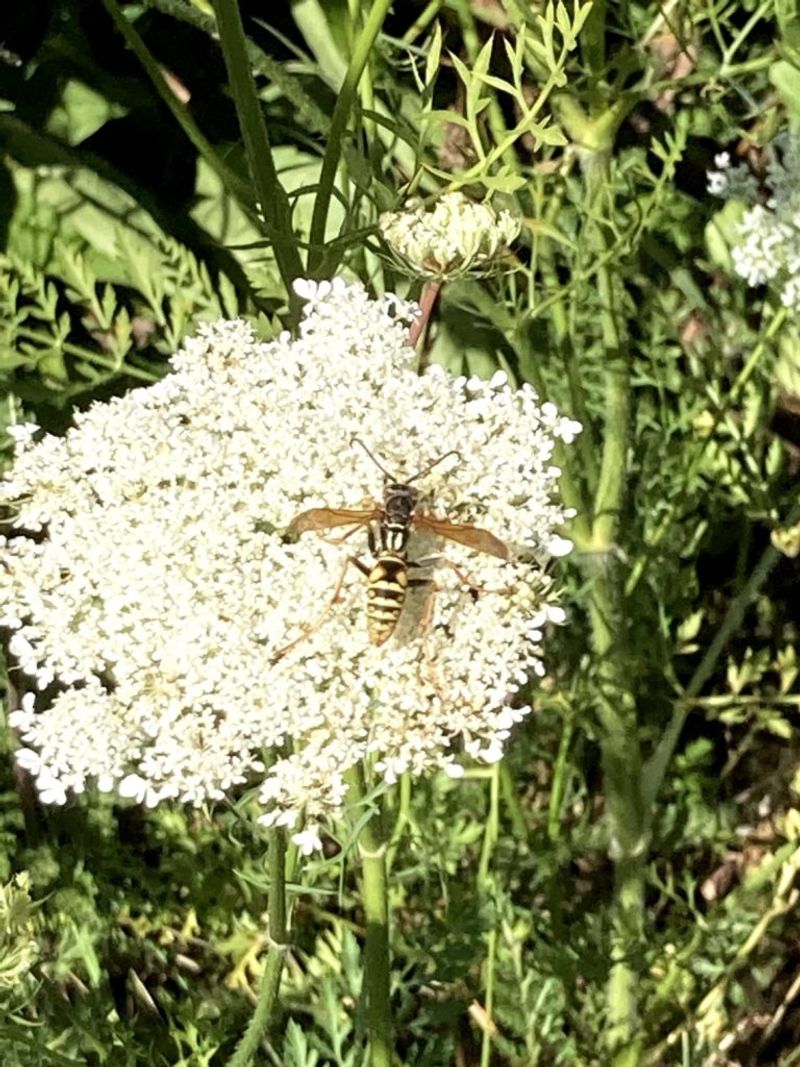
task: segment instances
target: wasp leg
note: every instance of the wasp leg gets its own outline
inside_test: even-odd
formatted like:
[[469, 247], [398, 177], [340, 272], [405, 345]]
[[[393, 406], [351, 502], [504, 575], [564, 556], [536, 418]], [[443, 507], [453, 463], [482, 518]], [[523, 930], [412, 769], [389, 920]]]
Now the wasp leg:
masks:
[[[443, 587], [436, 583], [431, 577], [426, 578], [410, 578], [409, 586], [426, 587], [430, 590], [424, 604], [420, 622], [420, 632], [422, 639], [422, 655], [427, 671], [427, 678], [443, 705], [447, 702], [441, 681], [436, 670], [436, 665], [429, 648], [427, 637], [432, 625], [436, 594], [443, 591]], [[486, 589], [469, 577], [460, 567], [444, 556], [435, 555], [415, 561], [409, 561], [409, 567], [415, 568], [439, 565], [444, 565], [453, 570], [466, 589], [475, 597]]]
[[438, 566], [443, 565], [449, 567], [457, 576], [464, 586], [468, 587], [473, 593], [480, 593], [485, 591], [484, 587], [480, 585], [469, 576], [460, 567], [444, 556], [438, 555], [434, 555], [415, 561], [409, 561], [409, 567], [421, 567]]
[[446, 557], [437, 555], [424, 558], [418, 561], [409, 561], [409, 567], [445, 565], [454, 572], [465, 587], [475, 596], [482, 594], [495, 593], [509, 595], [515, 592], [515, 587], [511, 585], [498, 588], [490, 588], [479, 583], [472, 578], [459, 566]]
[[[442, 587], [429, 577], [425, 578], [420, 577], [409, 579], [409, 587], [422, 588], [427, 588], [429, 592], [425, 600], [419, 625], [419, 630], [421, 638], [422, 658], [426, 669], [425, 676], [444, 706], [446, 701], [441, 681], [437, 673], [435, 660], [431, 654], [427, 638], [431, 628], [436, 594], [442, 591]], [[419, 566], [425, 564], [410, 561], [410, 566]]]
[[354, 533], [363, 528], [361, 525], [356, 525], [348, 531], [348, 532], [337, 537], [333, 537], [322, 535], [320, 539], [329, 544], [336, 545], [340, 545], [350, 538]]
[[353, 565], [367, 577], [370, 573], [370, 568], [355, 556], [347, 556], [330, 601], [325, 609], [316, 620], [306, 627], [298, 637], [272, 654], [270, 662], [274, 663], [303, 641], [309, 637], [327, 621], [335, 605], [340, 599], [341, 589], [349, 566]]

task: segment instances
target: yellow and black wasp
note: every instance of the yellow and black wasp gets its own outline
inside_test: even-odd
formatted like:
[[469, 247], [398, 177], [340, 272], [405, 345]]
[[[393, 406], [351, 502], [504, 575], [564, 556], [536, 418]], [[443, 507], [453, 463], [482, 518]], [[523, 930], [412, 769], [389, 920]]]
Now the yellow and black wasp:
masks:
[[[479, 551], [507, 560], [508, 549], [505, 543], [487, 530], [468, 524], [458, 524], [417, 511], [419, 492], [413, 484], [450, 456], [459, 455], [455, 450], [448, 451], [403, 482], [389, 472], [360, 439], [356, 438], [353, 443], [358, 443], [384, 474], [383, 500], [365, 509], [313, 508], [295, 516], [288, 529], [299, 534], [311, 531], [322, 532], [341, 526], [367, 527], [369, 550], [374, 559], [370, 566], [355, 556], [348, 556], [331, 602], [337, 601], [348, 565], [354, 565], [367, 579], [367, 626], [370, 643], [382, 646], [395, 632], [410, 587], [425, 586], [436, 589], [431, 577], [417, 578], [410, 576], [409, 571], [440, 561], [440, 556], [411, 561], [408, 556], [408, 542], [412, 528], [447, 538]], [[467, 584], [471, 585], [455, 565], [444, 560]], [[296, 640], [276, 654], [281, 655], [295, 645]], [[312, 625], [303, 637], [314, 630]]]

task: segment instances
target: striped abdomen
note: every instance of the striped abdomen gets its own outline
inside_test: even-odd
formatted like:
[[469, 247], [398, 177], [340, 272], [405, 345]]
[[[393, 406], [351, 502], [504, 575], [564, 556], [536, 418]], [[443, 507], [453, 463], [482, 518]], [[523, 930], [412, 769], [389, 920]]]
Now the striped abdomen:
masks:
[[382, 645], [390, 638], [395, 629], [405, 601], [408, 585], [408, 566], [406, 560], [399, 554], [383, 551], [379, 555], [368, 576], [367, 603], [367, 622], [369, 638], [373, 645]]

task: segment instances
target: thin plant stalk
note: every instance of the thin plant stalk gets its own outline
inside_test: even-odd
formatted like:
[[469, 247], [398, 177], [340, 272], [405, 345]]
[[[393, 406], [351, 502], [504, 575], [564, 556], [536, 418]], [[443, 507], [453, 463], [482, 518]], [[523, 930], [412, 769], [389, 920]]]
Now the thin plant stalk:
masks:
[[[492, 893], [494, 886], [491, 864], [499, 837], [500, 821], [500, 766], [496, 763], [490, 767], [489, 784], [489, 807], [483, 840], [478, 873], [478, 883], [481, 896], [486, 897]], [[495, 926], [488, 932], [486, 957], [484, 967], [484, 1007], [486, 1018], [482, 1033], [480, 1067], [489, 1067], [492, 1049], [493, 1019], [497, 940], [497, 930]]]
[[251, 68], [246, 39], [237, 0], [213, 0], [220, 40], [250, 169], [265, 228], [270, 239], [278, 268], [289, 298], [290, 307], [296, 315], [299, 305], [293, 290], [293, 281], [303, 274], [303, 268], [293, 231], [291, 205], [277, 173], [264, 119]]
[[[383, 811], [374, 797], [367, 801], [364, 768], [360, 765], [348, 773], [349, 797], [360, 825], [358, 833], [358, 849], [361, 861], [361, 890], [365, 919], [365, 934], [363, 988], [366, 1001], [370, 1067], [392, 1067], [393, 1043], [390, 1004], [390, 973], [387, 846], [383, 825]], [[364, 820], [361, 808], [368, 803], [372, 809], [369, 818]]]
[[329, 209], [349, 118], [357, 96], [358, 86], [378, 34], [391, 5], [391, 0], [374, 0], [355, 45], [333, 112], [312, 215], [308, 261], [309, 274], [316, 277], [324, 266], [324, 244]]
[[287, 848], [286, 832], [283, 828], [277, 827], [272, 830], [268, 853], [269, 875], [268, 913], [269, 917], [269, 944], [256, 1006], [245, 1033], [226, 1067], [248, 1067], [256, 1061], [264, 1036], [274, 1021], [283, 966], [288, 944], [288, 914], [286, 892], [287, 873], [293, 876], [297, 858], [297, 850], [294, 846]]
[[166, 80], [161, 68], [130, 21], [126, 17], [116, 0], [102, 0], [103, 5], [150, 78], [154, 87], [198, 152], [218, 174], [227, 188], [236, 196], [246, 211], [252, 211], [253, 197], [247, 185], [238, 174], [226, 164], [202, 133], [184, 104], [180, 102]]
[[429, 353], [427, 341], [431, 317], [440, 295], [442, 282], [435, 280], [430, 280], [425, 284], [419, 301], [421, 312], [409, 328], [408, 343], [410, 347], [416, 347], [420, 342], [420, 347], [418, 363], [418, 371], [421, 375], [429, 363]]
[[[641, 753], [637, 727], [637, 708], [628, 684], [623, 598], [624, 583], [615, 551], [627, 479], [631, 413], [629, 349], [620, 329], [616, 294], [610, 265], [604, 263], [597, 274], [602, 336], [605, 353], [605, 409], [603, 446], [595, 495], [590, 539], [583, 556], [584, 569], [590, 577], [589, 616], [593, 648], [598, 666], [596, 711], [599, 723], [609, 831], [609, 851], [615, 871], [610, 975], [607, 990], [605, 1043], [616, 1064], [635, 1062], [638, 1003], [638, 966], [643, 939], [646, 844], [645, 821], [641, 791]], [[601, 220], [610, 182], [610, 146], [603, 144], [584, 163], [589, 215]], [[598, 253], [605, 250], [608, 238], [602, 223], [593, 223], [593, 243]]]
[[411, 825], [411, 813], [412, 783], [410, 773], [405, 773], [399, 777], [397, 794], [398, 798], [394, 824], [389, 840], [387, 851], [387, 873], [391, 872], [398, 849], [406, 833]]

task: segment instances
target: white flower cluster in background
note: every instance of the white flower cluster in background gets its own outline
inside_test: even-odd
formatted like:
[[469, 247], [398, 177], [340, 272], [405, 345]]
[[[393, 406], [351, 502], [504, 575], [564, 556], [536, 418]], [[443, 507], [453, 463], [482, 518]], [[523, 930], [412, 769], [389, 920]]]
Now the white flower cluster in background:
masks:
[[795, 138], [782, 138], [773, 146], [767, 168], [766, 182], [771, 194], [764, 204], [754, 202], [759, 195], [759, 185], [754, 175], [743, 164], [732, 165], [729, 154], [724, 152], [714, 158], [718, 170], [709, 172], [708, 188], [711, 194], [751, 204], [738, 227], [738, 240], [731, 250], [734, 269], [751, 286], [773, 284], [784, 306], [794, 311], [800, 311], [800, 142]]
[[[37, 436], [34, 426], [17, 427], [15, 463], [0, 488], [15, 517], [0, 556], [0, 624], [11, 630], [10, 650], [32, 689], [10, 719], [26, 745], [17, 753], [47, 802], [60, 803], [89, 784], [153, 805], [168, 797], [200, 804], [245, 781], [260, 781], [265, 822], [286, 825], [306, 851], [318, 847], [320, 822], [338, 816], [344, 800], [346, 771], [368, 754], [389, 782], [405, 771], [459, 773], [458, 750], [481, 762], [499, 760], [511, 727], [531, 710], [514, 696], [531, 674], [542, 675], [543, 627], [564, 620], [543, 567], [571, 546], [557, 532], [566, 516], [556, 500], [555, 441], [570, 442], [580, 428], [525, 386], [515, 392], [500, 372], [490, 381], [453, 379], [435, 365], [419, 376], [405, 334], [415, 308], [391, 296], [372, 300], [358, 283], [298, 284], [308, 302], [298, 338], [261, 343], [242, 320], [207, 326], [173, 358], [173, 373], [157, 384], [89, 408], [63, 437]], [[381, 497], [383, 475], [354, 441], [355, 434], [399, 477], [408, 477], [452, 448], [459, 451], [419, 480], [423, 509], [456, 522], [480, 524], [508, 543], [508, 562], [451, 543], [411, 534], [411, 558], [437, 552], [459, 566], [479, 590], [469, 589], [449, 565], [433, 565], [439, 593], [413, 592], [395, 634], [382, 648], [369, 644], [366, 628], [366, 579], [345, 560], [351, 553], [369, 561], [364, 528], [337, 544], [313, 532], [286, 537], [292, 517], [313, 506], [358, 508]], [[421, 630], [420, 615], [431, 607], [431, 625]], [[340, 602], [330, 602], [345, 567]]]
[[429, 210], [423, 203], [411, 203], [402, 211], [382, 213], [379, 220], [379, 228], [384, 239], [401, 262], [414, 273], [437, 279], [444, 279], [485, 267], [498, 259], [520, 233], [520, 221], [507, 210], [496, 211], [489, 203], [472, 201], [460, 192], [445, 193]]

